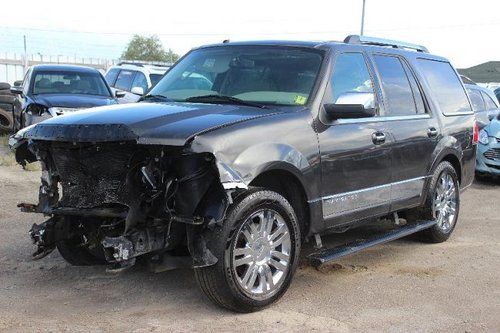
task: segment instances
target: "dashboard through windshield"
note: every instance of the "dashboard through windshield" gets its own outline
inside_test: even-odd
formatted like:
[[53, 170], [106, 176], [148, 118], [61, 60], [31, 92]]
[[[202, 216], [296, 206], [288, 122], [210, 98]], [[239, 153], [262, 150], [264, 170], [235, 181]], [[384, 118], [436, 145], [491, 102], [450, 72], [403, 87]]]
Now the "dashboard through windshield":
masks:
[[263, 104], [286, 105], [303, 105], [307, 103], [317, 78], [323, 58], [323, 51], [301, 48], [270, 46], [224, 46], [198, 49], [191, 52], [172, 68], [148, 94], [152, 95], [163, 96], [171, 100], [181, 102], [196, 99], [202, 101], [199, 97], [216, 95], [233, 97], [243, 101]]

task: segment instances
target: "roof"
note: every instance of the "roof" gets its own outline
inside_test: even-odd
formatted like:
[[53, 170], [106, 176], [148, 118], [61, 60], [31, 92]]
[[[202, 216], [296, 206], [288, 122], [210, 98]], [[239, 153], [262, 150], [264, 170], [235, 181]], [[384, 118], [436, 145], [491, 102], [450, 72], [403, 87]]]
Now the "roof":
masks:
[[472, 80], [476, 82], [486, 83], [493, 82], [500, 82], [500, 61], [490, 61], [485, 63], [484, 63], [468, 68], [462, 69], [458, 69], [459, 73], [468, 77]]
[[100, 72], [96, 69], [91, 67], [74, 65], [56, 64], [42, 64], [40, 65], [36, 65], [32, 66], [34, 72], [35, 71], [59, 71], [84, 72], [91, 73]]
[[447, 61], [447, 59], [443, 57], [435, 55], [431, 53], [413, 51], [401, 48], [396, 48], [385, 46], [362, 44], [354, 44], [337, 41], [308, 41], [286, 40], [261, 40], [257, 41], [225, 41], [222, 43], [204, 45], [198, 48], [222, 47], [227, 46], [274, 46], [316, 48], [325, 47], [334, 48], [337, 46], [360, 46], [368, 50], [391, 53], [397, 54], [410, 55], [442, 61]]

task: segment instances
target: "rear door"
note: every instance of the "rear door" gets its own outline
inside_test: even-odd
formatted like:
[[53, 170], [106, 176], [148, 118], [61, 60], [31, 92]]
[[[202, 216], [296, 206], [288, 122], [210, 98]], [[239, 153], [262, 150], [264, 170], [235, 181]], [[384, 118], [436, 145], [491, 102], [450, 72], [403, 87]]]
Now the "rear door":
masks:
[[430, 114], [420, 85], [408, 62], [403, 57], [396, 55], [375, 53], [370, 56], [375, 66], [378, 79], [383, 95], [384, 112], [382, 118], [393, 137], [392, 152], [391, 204], [391, 211], [419, 204], [423, 188], [428, 172], [428, 168], [440, 134], [438, 120]]
[[[321, 171], [322, 179], [321, 183], [323, 215], [327, 227], [331, 227], [372, 216], [388, 213], [390, 202], [391, 157], [390, 150], [391, 137], [386, 130], [385, 123], [379, 121], [377, 117], [358, 119], [342, 119], [331, 121], [323, 118], [317, 128], [320, 143], [321, 161]], [[340, 104], [363, 104], [367, 107], [377, 108], [379, 96], [373, 83], [372, 72], [368, 65], [366, 57], [361, 51], [340, 53], [336, 55], [329, 84], [322, 105], [331, 103]]]

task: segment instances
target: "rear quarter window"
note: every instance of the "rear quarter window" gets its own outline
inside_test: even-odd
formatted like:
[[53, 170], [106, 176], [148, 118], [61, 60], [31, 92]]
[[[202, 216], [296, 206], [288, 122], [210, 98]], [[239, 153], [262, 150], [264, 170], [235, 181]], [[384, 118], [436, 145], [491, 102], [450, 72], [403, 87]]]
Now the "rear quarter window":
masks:
[[442, 113], [446, 115], [453, 115], [472, 111], [468, 98], [459, 78], [450, 63], [441, 61], [419, 58], [418, 61], [419, 68], [425, 78]]

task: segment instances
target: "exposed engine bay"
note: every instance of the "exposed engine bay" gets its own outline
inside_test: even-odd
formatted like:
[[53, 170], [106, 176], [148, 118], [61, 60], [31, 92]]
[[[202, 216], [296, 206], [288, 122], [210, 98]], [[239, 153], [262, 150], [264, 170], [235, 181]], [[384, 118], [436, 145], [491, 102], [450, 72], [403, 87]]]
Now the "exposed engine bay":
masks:
[[138, 256], [153, 262], [161, 262], [163, 257], [173, 251], [190, 253], [193, 267], [212, 265], [218, 260], [212, 255], [203, 238], [204, 231], [221, 222], [231, 199], [221, 183], [214, 156], [209, 153], [198, 153], [186, 152], [180, 147], [142, 145], [127, 141], [121, 142], [85, 143], [31, 140], [16, 150], [18, 162], [24, 163], [39, 160], [43, 168], [38, 204], [20, 204], [22, 211], [42, 213], [50, 217], [45, 223], [33, 226], [30, 232], [31, 238], [38, 248], [34, 254], [34, 258], [42, 258], [56, 248], [63, 252], [65, 246], [70, 247], [73, 254], [77, 248], [91, 264], [109, 264], [111, 269], [119, 270], [134, 265]]

